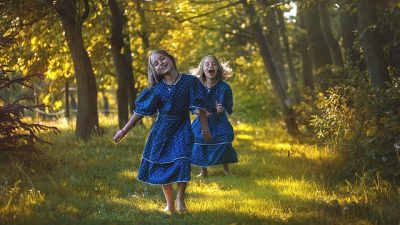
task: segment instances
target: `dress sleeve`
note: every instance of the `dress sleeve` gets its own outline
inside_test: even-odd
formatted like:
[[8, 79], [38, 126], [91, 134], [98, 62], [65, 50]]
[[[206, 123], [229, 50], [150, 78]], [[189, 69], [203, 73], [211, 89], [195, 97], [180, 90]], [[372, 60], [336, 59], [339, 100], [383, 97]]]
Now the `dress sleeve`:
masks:
[[225, 112], [229, 114], [229, 115], [232, 114], [233, 110], [233, 97], [231, 88], [229, 86], [225, 89], [224, 98], [222, 104], [225, 110]]
[[153, 115], [158, 112], [157, 111], [159, 107], [159, 100], [155, 94], [154, 92], [154, 88], [149, 88], [151, 89], [147, 89], [143, 90], [137, 99], [135, 103], [136, 103], [136, 107], [134, 111], [134, 113], [144, 116], [149, 116]]
[[201, 109], [205, 109], [205, 105], [204, 105], [206, 97], [206, 89], [203, 85], [198, 79], [193, 77], [190, 88], [190, 97], [189, 110], [193, 113], [196, 109], [200, 108]]

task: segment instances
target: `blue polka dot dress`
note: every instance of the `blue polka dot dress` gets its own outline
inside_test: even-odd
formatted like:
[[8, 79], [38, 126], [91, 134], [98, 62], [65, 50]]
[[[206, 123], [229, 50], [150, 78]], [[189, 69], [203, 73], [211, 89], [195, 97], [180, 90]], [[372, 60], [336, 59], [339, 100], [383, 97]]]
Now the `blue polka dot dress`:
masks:
[[[238, 162], [237, 154], [232, 146], [232, 142], [234, 138], [234, 133], [231, 124], [229, 123], [227, 115], [232, 113], [233, 101], [231, 88], [225, 81], [219, 81], [212, 87], [207, 89], [207, 95], [205, 103], [205, 107], [211, 114], [208, 119], [209, 130], [213, 139], [211, 143], [205, 143], [202, 136], [201, 125], [198, 117], [192, 122], [192, 127], [195, 137], [195, 142], [192, 151], [192, 160], [191, 164], [194, 165], [204, 167], [221, 164]], [[225, 109], [225, 113], [216, 114], [216, 103], [222, 104], [223, 108]]]
[[143, 90], [136, 102], [136, 108], [134, 112], [140, 115], [147, 116], [157, 114], [157, 118], [152, 127], [145, 145], [139, 170], [137, 179], [146, 183], [162, 185], [177, 182], [188, 182], [190, 179], [190, 170], [191, 152], [194, 138], [190, 122], [189, 111], [201, 107], [204, 99], [204, 87], [198, 79], [190, 75], [182, 74], [173, 85], [168, 85], [162, 81], [156, 84], [152, 88]]

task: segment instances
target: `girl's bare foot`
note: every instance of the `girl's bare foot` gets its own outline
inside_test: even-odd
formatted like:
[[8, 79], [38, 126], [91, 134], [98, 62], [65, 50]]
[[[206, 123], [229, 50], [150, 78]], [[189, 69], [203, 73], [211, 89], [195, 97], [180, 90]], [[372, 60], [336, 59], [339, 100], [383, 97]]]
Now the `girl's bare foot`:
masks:
[[178, 199], [176, 199], [177, 207], [177, 211], [180, 212], [186, 212], [187, 210], [184, 200], [176, 198]]
[[163, 210], [163, 212], [167, 213], [171, 213], [176, 211], [175, 207], [166, 206]]
[[207, 177], [208, 173], [207, 168], [206, 167], [202, 167], [201, 170], [200, 174], [197, 175], [197, 177]]
[[223, 167], [224, 174], [227, 176], [228, 176], [233, 174], [230, 172], [228, 164], [224, 164]]

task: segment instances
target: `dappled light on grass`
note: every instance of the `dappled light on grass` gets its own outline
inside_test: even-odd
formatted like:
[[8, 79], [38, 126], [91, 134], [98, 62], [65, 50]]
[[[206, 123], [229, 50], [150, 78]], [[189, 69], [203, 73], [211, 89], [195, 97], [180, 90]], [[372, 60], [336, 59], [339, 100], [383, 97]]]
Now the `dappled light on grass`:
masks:
[[254, 182], [258, 185], [262, 187], [271, 187], [275, 189], [279, 195], [295, 200], [297, 199], [306, 200], [316, 200], [314, 201], [322, 200], [327, 201], [333, 198], [327, 194], [323, 188], [314, 182], [303, 179], [283, 178], [278, 177], [274, 179], [258, 179]]
[[[236, 138], [233, 144], [238, 153], [239, 163], [231, 165], [232, 176], [224, 176], [221, 165], [209, 167], [209, 177], [203, 178], [195, 177], [200, 169], [192, 166], [192, 180], [187, 187], [187, 200], [188, 214], [168, 216], [162, 212], [165, 202], [160, 187], [145, 184], [136, 180], [142, 152], [153, 118], [149, 118], [141, 125], [132, 129], [121, 143], [115, 144], [112, 140], [113, 134], [117, 129], [115, 117], [100, 117], [100, 126], [106, 130], [102, 136], [95, 136], [87, 143], [76, 139], [71, 126], [64, 124], [61, 135], [43, 134], [43, 138], [53, 141], [53, 146], [42, 146], [43, 154], [28, 158], [21, 156], [1, 165], [0, 181], [8, 184], [1, 186], [0, 219], [17, 224], [26, 224], [26, 221], [33, 221], [37, 224], [54, 224], [58, 223], [73, 224], [213, 224], [351, 224], [362, 221], [366, 224], [373, 224], [371, 217], [366, 216], [366, 204], [371, 201], [380, 209], [385, 209], [394, 216], [396, 208], [386, 209], [382, 202], [373, 202], [380, 194], [389, 202], [396, 197], [389, 193], [391, 188], [383, 184], [376, 184], [374, 191], [365, 189], [362, 182], [350, 185], [345, 182], [330, 182], [333, 178], [325, 176], [324, 167], [334, 159], [326, 148], [308, 144], [301, 144], [291, 138], [277, 125], [271, 122], [247, 123], [233, 123]], [[15, 167], [20, 166], [25, 175]], [[16, 190], [13, 185], [18, 182]], [[368, 202], [365, 197], [367, 191]]]

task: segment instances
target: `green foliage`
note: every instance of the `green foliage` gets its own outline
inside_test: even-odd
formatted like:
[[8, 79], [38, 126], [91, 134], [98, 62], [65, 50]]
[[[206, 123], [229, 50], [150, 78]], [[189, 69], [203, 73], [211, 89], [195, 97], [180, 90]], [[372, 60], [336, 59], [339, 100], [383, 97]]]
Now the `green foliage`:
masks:
[[315, 130], [316, 136], [337, 148], [338, 153], [354, 169], [359, 170], [364, 167], [373, 172], [379, 172], [384, 177], [397, 182], [400, 174], [400, 166], [399, 147], [400, 135], [400, 88], [398, 79], [394, 80], [392, 84], [385, 90], [381, 90], [373, 89], [362, 73], [357, 70], [348, 68], [345, 72], [346, 79], [340, 84], [330, 88], [326, 94], [320, 93], [317, 100], [317, 113], [312, 117], [311, 124]]
[[[8, 101], [0, 97], [0, 151], [39, 151], [34, 144], [37, 142], [51, 144], [38, 136], [39, 133], [46, 132], [50, 132], [59, 133], [59, 130], [55, 127], [51, 127], [41, 124], [25, 122], [23, 118], [25, 111], [29, 110], [32, 111], [37, 108], [42, 107], [42, 105], [30, 105], [34, 102], [32, 96], [23, 96], [18, 98], [14, 101]], [[11, 79], [8, 76], [7, 72], [0, 67], [0, 93], [19, 85], [30, 88], [29, 83], [34, 76], [19, 77]]]

